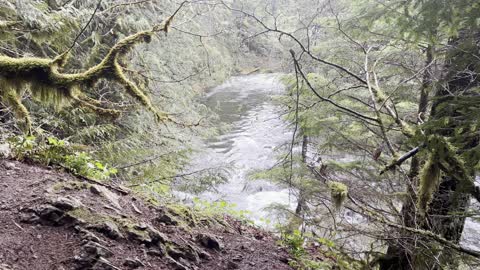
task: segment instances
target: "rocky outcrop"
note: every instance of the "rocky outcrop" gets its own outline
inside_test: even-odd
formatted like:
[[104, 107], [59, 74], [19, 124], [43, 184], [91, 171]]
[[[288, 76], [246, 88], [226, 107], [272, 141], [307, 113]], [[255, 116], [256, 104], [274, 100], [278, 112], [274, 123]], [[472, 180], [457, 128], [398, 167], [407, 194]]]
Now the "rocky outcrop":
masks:
[[[83, 182], [69, 175], [12, 161], [0, 161], [0, 185], [5, 188], [0, 189], [1, 206], [0, 211], [0, 270], [40, 269], [180, 269], [184, 270], [203, 269], [291, 269], [285, 262], [286, 252], [275, 246], [274, 240], [270, 235], [258, 241], [258, 230], [229, 217], [204, 215], [182, 205], [160, 206], [147, 203], [131, 194], [121, 193], [102, 185]], [[249, 249], [241, 248], [248, 245]]]

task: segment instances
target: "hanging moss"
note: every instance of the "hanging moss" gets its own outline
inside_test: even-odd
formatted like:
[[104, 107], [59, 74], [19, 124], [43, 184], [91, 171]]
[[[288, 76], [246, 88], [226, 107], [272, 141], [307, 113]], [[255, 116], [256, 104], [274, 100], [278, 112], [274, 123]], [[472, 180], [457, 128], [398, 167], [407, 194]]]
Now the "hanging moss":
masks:
[[348, 188], [345, 184], [338, 182], [332, 181], [328, 183], [328, 186], [330, 190], [332, 201], [337, 209], [340, 209], [348, 195]]
[[26, 131], [28, 134], [31, 124], [31, 120], [30, 115], [26, 107], [22, 104], [21, 99], [21, 95], [24, 85], [20, 81], [14, 82], [0, 79], [0, 98], [6, 102], [10, 106], [11, 106], [17, 118], [24, 122]]
[[155, 114], [156, 118], [160, 121], [164, 121], [168, 119], [166, 113], [159, 112], [152, 104], [150, 100], [134, 83], [127, 79], [127, 78], [123, 72], [122, 68], [118, 62], [118, 60], [115, 60], [114, 65], [115, 69], [115, 73], [117, 77], [119, 82], [122, 83], [127, 92], [141, 102], [144, 106]]
[[420, 174], [420, 184], [418, 198], [417, 206], [421, 215], [424, 216], [427, 210], [429, 204], [432, 200], [433, 194], [439, 186], [440, 180], [440, 169], [438, 164], [437, 155], [431, 154], [426, 164], [424, 165]]
[[51, 104], [59, 108], [74, 101], [99, 113], [118, 115], [120, 111], [101, 107], [101, 103], [86, 96], [83, 90], [94, 86], [101, 78], [117, 82], [125, 88], [126, 92], [154, 114], [159, 121], [165, 121], [169, 119], [166, 113], [158, 111], [153, 105], [148, 97], [131, 81], [125, 75], [118, 59], [126, 54], [138, 43], [150, 42], [154, 33], [160, 31], [167, 32], [172, 17], [169, 17], [164, 24], [155, 27], [150, 31], [143, 31], [124, 38], [114, 45], [100, 63], [83, 72], [70, 74], [61, 72], [60, 69], [65, 66], [69, 58], [68, 51], [53, 59], [43, 58], [14, 58], [0, 55], [0, 97], [5, 100], [14, 110], [18, 118], [25, 120], [27, 131], [31, 129], [31, 119], [28, 111], [21, 101], [24, 89], [30, 91], [34, 97], [42, 102]]
[[462, 157], [471, 157], [468, 155], [461, 155], [459, 150], [443, 137], [436, 135], [431, 135], [427, 141], [427, 147], [430, 152], [429, 158], [423, 167], [420, 176], [419, 194], [417, 203], [420, 214], [424, 216], [428, 209], [428, 205], [432, 201], [434, 192], [437, 190], [440, 183], [440, 177], [442, 170], [445, 174], [454, 178], [457, 183], [456, 193], [467, 193], [471, 191], [474, 186], [473, 177], [473, 167], [469, 168], [465, 165], [470, 163], [470, 161], [465, 162]]

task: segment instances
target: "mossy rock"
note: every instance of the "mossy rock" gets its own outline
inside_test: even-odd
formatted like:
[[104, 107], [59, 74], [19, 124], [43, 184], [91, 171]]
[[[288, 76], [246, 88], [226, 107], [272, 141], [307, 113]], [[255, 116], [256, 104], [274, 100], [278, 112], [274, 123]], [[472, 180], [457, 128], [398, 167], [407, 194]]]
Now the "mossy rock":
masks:
[[79, 190], [88, 189], [91, 185], [88, 183], [77, 181], [66, 181], [64, 182], [58, 182], [53, 185], [49, 188], [49, 191], [54, 193], [58, 193], [65, 190]]
[[127, 219], [122, 219], [122, 229], [130, 240], [136, 241], [144, 243], [151, 243], [152, 239], [148, 231], [148, 226], [145, 226], [137, 224]]
[[90, 210], [84, 207], [79, 207], [68, 212], [67, 215], [68, 215], [78, 220], [88, 224], [93, 225], [99, 224], [109, 219], [103, 215], [93, 212]]

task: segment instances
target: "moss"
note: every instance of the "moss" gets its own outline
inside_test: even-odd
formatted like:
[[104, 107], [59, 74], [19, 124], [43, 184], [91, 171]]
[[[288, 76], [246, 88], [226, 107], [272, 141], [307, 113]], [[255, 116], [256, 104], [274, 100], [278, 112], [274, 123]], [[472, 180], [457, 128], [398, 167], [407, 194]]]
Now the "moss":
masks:
[[7, 104], [11, 106], [17, 118], [22, 120], [25, 124], [24, 129], [25, 133], [30, 133], [30, 129], [32, 121], [29, 113], [27, 109], [21, 101], [21, 96], [19, 96], [16, 90], [13, 85], [6, 81], [0, 79], [0, 86], [3, 90], [0, 96], [5, 100]]
[[158, 244], [158, 240], [159, 242], [168, 244], [169, 242], [168, 237], [159, 232], [151, 225], [146, 224], [139, 220], [131, 218], [119, 217], [113, 217], [112, 220], [119, 227], [122, 232], [129, 237], [129, 239], [137, 241], [144, 242], [152, 243], [152, 241]]
[[37, 71], [42, 70], [43, 72], [47, 72], [51, 69], [52, 59], [46, 58], [27, 57], [21, 58], [14, 58], [6, 56], [0, 56], [0, 64], [2, 67], [0, 74], [5, 76], [9, 75], [22, 74], [30, 73], [32, 71]]
[[0, 31], [3, 31], [8, 30], [12, 27], [17, 25], [21, 23], [18, 21], [0, 21]]
[[427, 148], [430, 153], [428, 160], [422, 168], [420, 175], [419, 195], [417, 203], [421, 215], [425, 215], [434, 193], [437, 189], [440, 183], [440, 177], [441, 171], [452, 177], [458, 182], [456, 190], [456, 196], [460, 193], [468, 193], [471, 189], [473, 185], [473, 170], [465, 165], [472, 161], [465, 162], [459, 154], [459, 150], [455, 147], [444, 137], [436, 135], [432, 135], [427, 140]]
[[[137, 43], [150, 42], [155, 31], [166, 31], [172, 17], [169, 17], [162, 27], [157, 27], [150, 31], [143, 31], [127, 37], [121, 40], [114, 46], [110, 50], [100, 63], [83, 72], [70, 74], [60, 72], [59, 69], [66, 65], [69, 58], [69, 51], [59, 55], [55, 59], [43, 58], [14, 58], [6, 56], [0, 56], [0, 78], [1, 88], [0, 97], [8, 101], [9, 105], [13, 107], [18, 117], [26, 122], [26, 129], [29, 133], [31, 126], [31, 121], [29, 113], [25, 106], [21, 103], [21, 91], [24, 86], [29, 86], [29, 91], [42, 102], [51, 103], [59, 107], [73, 101], [100, 113], [118, 115], [119, 111], [99, 107], [100, 102], [96, 102], [84, 96], [83, 90], [92, 87], [101, 79], [106, 79], [116, 81], [125, 88], [126, 92], [154, 114], [159, 121], [165, 121], [169, 119], [166, 113], [158, 111], [153, 105], [148, 97], [131, 81], [125, 75], [119, 63], [119, 59], [130, 51]], [[18, 84], [15, 82], [23, 82]]]
[[127, 79], [117, 59], [115, 59], [114, 63], [115, 73], [118, 80], [124, 87], [129, 94], [135, 98], [140, 102], [149, 110], [155, 114], [156, 118], [160, 121], [164, 121], [168, 119], [166, 114], [157, 110], [152, 104], [150, 100], [134, 83]]
[[213, 227], [215, 226], [227, 228], [231, 228], [231, 226], [223, 220], [223, 216], [218, 213], [213, 214], [209, 212], [205, 212], [201, 210], [192, 208], [181, 204], [167, 204], [163, 209], [163, 214], [168, 216], [172, 220], [179, 226], [188, 231], [192, 228], [200, 226], [205, 227]]
[[197, 211], [195, 211], [191, 208], [187, 206], [178, 204], [172, 204], [167, 206], [169, 212], [176, 216], [180, 219], [181, 223], [187, 224], [189, 226], [193, 227], [198, 225], [199, 214], [201, 214]]
[[340, 208], [347, 197], [348, 193], [348, 188], [345, 184], [338, 182], [332, 181], [328, 183], [328, 186], [330, 190], [332, 200], [336, 208], [338, 209]]
[[50, 8], [47, 2], [45, 1], [46, 2], [41, 1], [43, 2], [38, 2], [34, 4], [34, 7], [44, 12], [48, 12]]
[[128, 219], [129, 218], [114, 218], [114, 220], [116, 224], [120, 225], [121, 229], [133, 240], [135, 240], [143, 242], [145, 241], [150, 242], [151, 240], [147, 230], [138, 229], [140, 228], [140, 227], [136, 221]]
[[50, 189], [54, 192], [59, 192], [63, 190], [77, 190], [88, 189], [91, 185], [87, 183], [78, 181], [69, 181], [67, 182], [58, 182], [53, 185], [52, 185]]
[[86, 208], [81, 207], [83, 208], [78, 208], [68, 212], [68, 215], [77, 219], [83, 220], [84, 221], [92, 225], [97, 224], [99, 224], [105, 221], [110, 220], [110, 218], [100, 214], [96, 213], [93, 212]]
[[439, 184], [440, 180], [440, 169], [438, 165], [438, 161], [436, 159], [437, 155], [430, 155], [430, 157], [426, 164], [424, 165], [420, 174], [420, 184], [418, 198], [418, 208], [421, 215], [424, 216], [427, 210], [428, 205], [431, 201], [433, 197], [433, 194], [437, 188]]

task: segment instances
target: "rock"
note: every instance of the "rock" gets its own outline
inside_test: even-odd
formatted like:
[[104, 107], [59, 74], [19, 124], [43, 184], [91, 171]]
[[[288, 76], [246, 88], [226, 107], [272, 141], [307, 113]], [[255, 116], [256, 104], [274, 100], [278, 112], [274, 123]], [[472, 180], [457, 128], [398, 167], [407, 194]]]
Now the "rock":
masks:
[[133, 226], [132, 228], [126, 227], [126, 231], [128, 239], [135, 241], [146, 243], [151, 243], [152, 241], [152, 240], [149, 236], [148, 232], [136, 229]]
[[215, 236], [207, 234], [200, 234], [197, 236], [197, 240], [205, 247], [210, 249], [221, 250], [223, 247], [223, 245]]
[[105, 187], [99, 185], [95, 185], [95, 184], [90, 186], [90, 191], [94, 194], [101, 196], [108, 200], [108, 201], [111, 205], [119, 210], [122, 210], [122, 208], [119, 202], [119, 196], [116, 194], [112, 192]]
[[120, 239], [125, 237], [121, 234], [121, 233], [118, 227], [114, 222], [110, 221], [105, 221], [104, 223], [96, 225], [91, 226], [91, 228], [92, 228], [103, 234], [108, 237], [115, 240], [116, 239]]
[[157, 221], [161, 222], [167, 225], [172, 225], [174, 226], [178, 225], [178, 221], [173, 218], [173, 217], [166, 213], [161, 213], [157, 219]]
[[151, 249], [150, 249], [146, 251], [147, 255], [149, 255], [155, 257], [163, 257], [164, 255], [163, 251], [161, 249], [157, 249], [153, 248]]
[[141, 210], [132, 202], [131, 205], [134, 211], [138, 213], [139, 214], [143, 214]]
[[82, 238], [87, 241], [92, 241], [98, 243], [105, 242], [99, 238], [101, 237], [99, 237], [92, 232], [89, 231], [80, 227], [81, 226], [77, 226], [74, 228], [82, 234]]
[[127, 258], [123, 264], [123, 266], [125, 266], [131, 269], [135, 269], [140, 267], [144, 267], [145, 266], [138, 258], [132, 259]]
[[56, 207], [62, 210], [66, 211], [70, 211], [78, 208], [82, 206], [84, 206], [83, 205], [80, 200], [70, 196], [65, 196], [67, 197], [59, 197], [52, 201], [51, 204]]
[[169, 263], [173, 266], [175, 270], [191, 270], [191, 268], [179, 262], [172, 258], [168, 258]]
[[234, 256], [232, 260], [236, 262], [239, 262], [243, 260], [243, 256], [239, 254], [239, 255]]
[[196, 252], [198, 252], [200, 258], [205, 260], [209, 260], [208, 261], [212, 259], [212, 256], [208, 253], [200, 249]]
[[95, 270], [121, 270], [121, 269], [115, 266], [106, 259], [102, 257], [101, 256], [98, 260], [98, 261], [92, 269]]
[[83, 238], [88, 241], [92, 241], [98, 243], [104, 242], [99, 238], [99, 237], [94, 234], [95, 233], [89, 232], [88, 231], [84, 234]]
[[[20, 220], [22, 223], [33, 224], [39, 223], [41, 221], [37, 214], [35, 212], [31, 211], [26, 211], [28, 212], [21, 212]], [[0, 269], [1, 270], [1, 267]]]
[[98, 243], [91, 241], [89, 241], [83, 245], [80, 255], [75, 256], [74, 259], [75, 265], [75, 269], [81, 270], [88, 269], [103, 269], [101, 270], [110, 269], [120, 269], [112, 265], [105, 257], [110, 257], [115, 254], [107, 248], [108, 247], [103, 246]]
[[255, 239], [259, 240], [263, 240], [265, 236], [264, 235], [260, 233], [256, 233], [254, 236]]
[[188, 267], [188, 269], [195, 269], [196, 267], [184, 259], [182, 258], [181, 258], [177, 261], [184, 266]]
[[97, 258], [94, 256], [84, 253], [82, 253], [82, 254], [74, 256], [73, 260], [75, 264], [74, 270], [75, 269], [80, 270], [90, 269], [94, 266], [97, 261]]
[[180, 250], [174, 247], [170, 246], [169, 246], [167, 250], [167, 254], [172, 257], [172, 258], [176, 260], [177, 259], [178, 259], [183, 256], [184, 256], [183, 252]]
[[287, 264], [289, 264], [290, 260], [288, 257], [283, 256], [279, 259], [280, 261], [281, 262]]
[[141, 223], [139, 224], [135, 224], [134, 227], [135, 229], [145, 231], [143, 230], [147, 230], [148, 226], [146, 223]]
[[106, 247], [101, 245], [101, 244], [91, 241], [88, 241], [83, 247], [86, 253], [90, 254], [95, 256], [108, 258], [114, 255], [115, 254]]
[[58, 208], [48, 204], [44, 205], [42, 205], [38, 207], [36, 212], [42, 221], [46, 221], [48, 223], [58, 224], [64, 215], [64, 211]]
[[160, 243], [164, 243], [168, 242], [168, 237], [151, 226], [148, 226], [147, 229], [146, 228], [148, 234], [151, 239], [151, 242], [154, 244]]
[[175, 247], [170, 246], [167, 250], [168, 255], [172, 257], [173, 259], [177, 260], [181, 258], [182, 258], [198, 263], [200, 260], [199, 256], [195, 249], [190, 246], [180, 247], [175, 248]]
[[240, 266], [236, 263], [232, 261], [229, 261], [227, 264], [227, 269], [238, 269], [239, 267]]
[[4, 162], [4, 164], [3, 165], [6, 170], [15, 170], [16, 168], [16, 167], [15, 163], [11, 162]]

